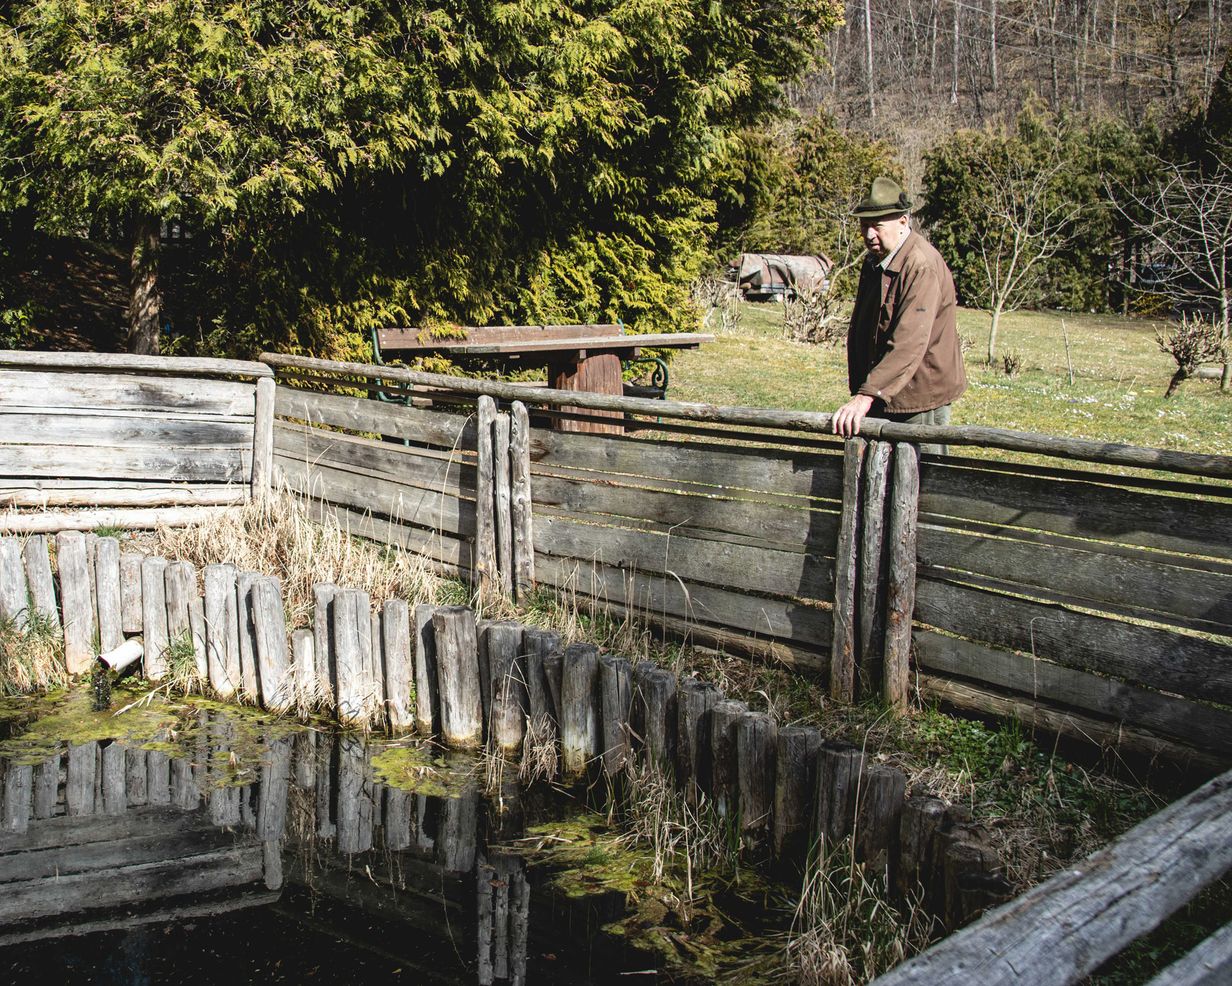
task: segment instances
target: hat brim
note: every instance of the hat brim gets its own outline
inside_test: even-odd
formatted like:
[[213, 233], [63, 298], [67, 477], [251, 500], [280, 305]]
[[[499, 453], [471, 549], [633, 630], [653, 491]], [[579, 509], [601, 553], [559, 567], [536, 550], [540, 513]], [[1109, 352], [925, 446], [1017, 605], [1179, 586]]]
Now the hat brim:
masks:
[[863, 219], [877, 219], [901, 216], [910, 214], [911, 207], [903, 208], [898, 205], [891, 207], [872, 207], [864, 209], [855, 209], [852, 214], [854, 218]]

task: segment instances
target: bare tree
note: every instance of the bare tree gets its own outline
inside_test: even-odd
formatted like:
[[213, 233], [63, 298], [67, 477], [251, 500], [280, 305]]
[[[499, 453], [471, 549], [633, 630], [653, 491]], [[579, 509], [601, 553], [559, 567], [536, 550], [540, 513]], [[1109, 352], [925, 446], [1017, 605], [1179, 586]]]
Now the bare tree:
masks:
[[1054, 255], [1067, 244], [1080, 210], [1063, 196], [1056, 195], [1051, 186], [1065, 164], [1058, 155], [1041, 165], [1017, 155], [1011, 148], [1005, 159], [989, 154], [980, 165], [977, 173], [984, 192], [981, 214], [977, 217], [980, 267], [984, 300], [991, 319], [986, 360], [990, 365], [995, 361], [999, 325], [1002, 315], [1017, 308], [1037, 282], [1041, 263]]
[[[1204, 172], [1194, 165], [1160, 162], [1159, 182], [1145, 190], [1123, 188], [1113, 191], [1113, 203], [1142, 243], [1141, 255], [1151, 290], [1164, 294], [1182, 311], [1213, 310], [1221, 344], [1227, 349], [1232, 303], [1232, 166], [1220, 156], [1213, 167]], [[1225, 351], [1220, 389], [1227, 391], [1232, 380], [1232, 368]]]
[[1170, 381], [1164, 396], [1170, 398], [1184, 380], [1195, 375], [1202, 363], [1226, 359], [1226, 343], [1220, 336], [1218, 326], [1202, 316], [1183, 315], [1179, 323], [1166, 331], [1156, 330], [1156, 341], [1161, 351], [1172, 356], [1178, 367]]

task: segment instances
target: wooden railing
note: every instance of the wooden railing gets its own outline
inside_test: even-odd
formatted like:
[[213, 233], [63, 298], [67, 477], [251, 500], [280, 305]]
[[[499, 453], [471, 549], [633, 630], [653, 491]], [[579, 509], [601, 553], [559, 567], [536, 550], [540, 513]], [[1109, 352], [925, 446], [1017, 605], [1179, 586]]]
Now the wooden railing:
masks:
[[[849, 463], [889, 457], [849, 451], [844, 494], [844, 453], [824, 414], [645, 401], [422, 374], [391, 368], [266, 355], [278, 372], [275, 471], [361, 532], [415, 550], [452, 573], [471, 574], [476, 561], [477, 435], [474, 402], [480, 394], [533, 407], [530, 446], [535, 576], [539, 584], [713, 645], [830, 674], [834, 629], [885, 620], [886, 565], [875, 565], [898, 532], [879, 537], [867, 527], [895, 497], [892, 481], [870, 502], [870, 476]], [[863, 432], [876, 442], [945, 442], [953, 454], [965, 447], [1010, 450], [1025, 460], [923, 455], [918, 475], [916, 569], [909, 600], [915, 684], [923, 695], [975, 712], [1017, 717], [1029, 724], [1147, 756], [1187, 760], [1210, 773], [1232, 757], [1232, 485], [1232, 459], [970, 427], [936, 428], [871, 421]], [[566, 435], [542, 426], [563, 407], [614, 410], [641, 417], [636, 436]], [[410, 396], [413, 407], [396, 407], [343, 393], [372, 391], [378, 383]], [[836, 615], [836, 554], [855, 564], [854, 580]], [[875, 665], [881, 652], [859, 653], [875, 636], [856, 633], [850, 660]], [[839, 551], [844, 506], [855, 518]], [[1081, 470], [1056, 459], [1099, 464]]]
[[[161, 521], [185, 521], [202, 508], [232, 504], [269, 485], [273, 374], [264, 364], [240, 361], [82, 353], [0, 352], [0, 509], [0, 528], [16, 531], [52, 531], [113, 526], [150, 526]], [[81, 507], [106, 508], [72, 513], [19, 513], [28, 508]]]

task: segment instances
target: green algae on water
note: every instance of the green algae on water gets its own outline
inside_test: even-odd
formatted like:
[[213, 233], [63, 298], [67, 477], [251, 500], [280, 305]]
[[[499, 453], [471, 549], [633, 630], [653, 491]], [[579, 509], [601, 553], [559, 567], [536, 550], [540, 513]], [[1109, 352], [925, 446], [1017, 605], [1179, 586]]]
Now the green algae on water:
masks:
[[416, 743], [411, 746], [401, 742], [371, 755], [371, 765], [377, 780], [386, 786], [427, 796], [448, 798], [457, 796], [475, 785], [478, 765], [473, 755], [448, 753], [426, 743]]

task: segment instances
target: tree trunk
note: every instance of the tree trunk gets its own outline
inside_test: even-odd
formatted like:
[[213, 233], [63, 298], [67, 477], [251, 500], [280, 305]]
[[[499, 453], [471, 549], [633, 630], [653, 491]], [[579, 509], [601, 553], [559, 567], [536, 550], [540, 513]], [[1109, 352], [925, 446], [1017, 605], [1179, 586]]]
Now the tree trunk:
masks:
[[[1183, 368], [1178, 368], [1171, 379], [1164, 395], [1165, 398], [1170, 398], [1178, 388], [1183, 380], [1187, 379], [1190, 374]], [[1226, 366], [1225, 368], [1225, 377], [1226, 375]]]
[[987, 363], [989, 366], [993, 365], [995, 358], [997, 336], [1002, 309], [1001, 305], [997, 304], [991, 313], [991, 317], [987, 357]]
[[144, 216], [135, 222], [130, 267], [131, 276], [130, 289], [129, 322], [126, 343], [127, 351], [134, 354], [159, 354], [161, 302], [157, 279], [159, 240], [159, 222], [152, 217]]

